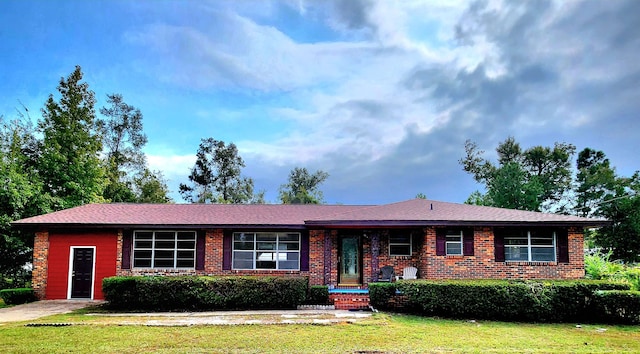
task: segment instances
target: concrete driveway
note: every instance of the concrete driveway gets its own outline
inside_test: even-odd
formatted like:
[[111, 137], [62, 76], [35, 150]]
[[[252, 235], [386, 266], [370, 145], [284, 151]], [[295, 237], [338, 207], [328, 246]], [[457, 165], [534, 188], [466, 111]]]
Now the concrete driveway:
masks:
[[103, 301], [83, 300], [44, 300], [0, 309], [0, 323], [23, 321], [32, 320], [51, 315], [67, 313], [82, 308], [103, 303]]

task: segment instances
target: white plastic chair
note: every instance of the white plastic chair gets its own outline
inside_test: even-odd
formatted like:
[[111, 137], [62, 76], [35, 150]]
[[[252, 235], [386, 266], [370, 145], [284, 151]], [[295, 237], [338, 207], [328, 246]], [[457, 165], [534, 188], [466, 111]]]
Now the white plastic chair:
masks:
[[399, 278], [404, 280], [417, 279], [417, 273], [418, 269], [414, 267], [407, 267], [403, 269], [403, 275], [400, 277]]

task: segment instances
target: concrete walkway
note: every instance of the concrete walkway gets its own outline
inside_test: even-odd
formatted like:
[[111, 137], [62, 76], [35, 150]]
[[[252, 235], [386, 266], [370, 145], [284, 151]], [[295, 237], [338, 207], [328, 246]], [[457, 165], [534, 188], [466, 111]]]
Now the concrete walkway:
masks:
[[0, 323], [24, 321], [32, 320], [51, 315], [68, 313], [78, 309], [103, 303], [103, 301], [81, 300], [44, 300], [0, 309]]
[[95, 314], [87, 314], [87, 316], [104, 317], [112, 318], [109, 322], [124, 325], [167, 326], [219, 325], [252, 325], [259, 324], [263, 325], [276, 324], [320, 324], [353, 323], [371, 317], [371, 313], [367, 312], [340, 310], [248, 310], [246, 311], [224, 311], [202, 312], [176, 312], [107, 314], [103, 313]]
[[[309, 309], [307, 310], [223, 311], [203, 312], [166, 312], [144, 313], [93, 313], [86, 314], [88, 321], [82, 320], [84, 324], [94, 323], [105, 323], [123, 325], [168, 326], [217, 325], [284, 324], [332, 324], [349, 322], [353, 323], [371, 317], [371, 312], [339, 310], [323, 310]], [[35, 320], [51, 315], [68, 313], [78, 309], [103, 303], [103, 301], [71, 300], [45, 300], [26, 304], [0, 309], [0, 325], [3, 323]], [[46, 325], [46, 323], [36, 323], [36, 325]]]

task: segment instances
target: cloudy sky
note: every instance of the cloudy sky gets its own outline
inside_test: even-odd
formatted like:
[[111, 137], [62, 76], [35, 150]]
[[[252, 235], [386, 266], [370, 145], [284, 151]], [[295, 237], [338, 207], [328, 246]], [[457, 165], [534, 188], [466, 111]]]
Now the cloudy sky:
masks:
[[211, 137], [236, 144], [247, 165], [242, 174], [254, 178], [256, 188], [265, 190], [267, 201], [276, 202], [278, 189], [294, 166], [323, 170], [331, 175], [322, 188], [328, 203], [363, 204], [408, 200], [420, 192], [435, 200], [463, 202], [473, 190], [481, 189], [457, 162], [464, 155], [464, 140], [473, 139], [491, 158], [496, 145], [511, 135], [524, 147], [564, 142], [605, 151], [620, 175], [630, 175], [640, 167], [640, 1], [425, 1], [261, 1], [2, 1], [0, 5], [0, 115], [13, 118], [22, 103], [36, 119], [49, 93], [54, 93], [59, 80], [80, 65], [102, 108], [106, 103], [106, 93], [122, 93], [126, 102], [141, 109], [149, 142], [145, 150], [152, 168], [163, 171], [173, 191], [186, 180], [201, 138]]

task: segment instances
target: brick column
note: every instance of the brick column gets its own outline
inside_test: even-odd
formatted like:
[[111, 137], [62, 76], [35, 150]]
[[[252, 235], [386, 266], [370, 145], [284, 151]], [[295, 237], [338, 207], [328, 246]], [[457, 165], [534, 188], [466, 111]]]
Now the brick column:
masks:
[[123, 231], [124, 230], [120, 229], [117, 232], [117, 239], [116, 260], [116, 274], [119, 275], [124, 275], [122, 271], [122, 267], [123, 247]]
[[222, 229], [217, 229], [213, 230], [206, 230], [205, 235], [205, 260], [204, 273], [208, 275], [219, 274], [223, 274], [224, 272], [222, 268], [223, 262], [223, 237], [224, 233]]
[[380, 236], [378, 231], [372, 231], [370, 236], [371, 248], [371, 282], [378, 282], [379, 265], [380, 243]]
[[309, 281], [310, 285], [325, 285], [325, 278], [326, 270], [324, 252], [325, 232], [322, 230], [309, 230]]
[[323, 249], [324, 274], [324, 285], [331, 285], [332, 257], [332, 241], [331, 234], [329, 230], [324, 230]]
[[48, 269], [49, 238], [49, 231], [43, 231], [41, 232], [36, 232], [34, 242], [33, 256], [32, 287], [37, 297], [42, 300], [46, 298], [47, 277]]
[[569, 270], [567, 270], [565, 277], [570, 278], [581, 278], [585, 276], [584, 263], [584, 232], [582, 228], [575, 227], [571, 227], [567, 230], [568, 234]]

